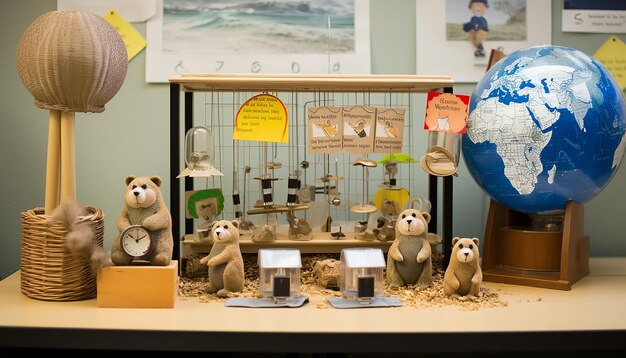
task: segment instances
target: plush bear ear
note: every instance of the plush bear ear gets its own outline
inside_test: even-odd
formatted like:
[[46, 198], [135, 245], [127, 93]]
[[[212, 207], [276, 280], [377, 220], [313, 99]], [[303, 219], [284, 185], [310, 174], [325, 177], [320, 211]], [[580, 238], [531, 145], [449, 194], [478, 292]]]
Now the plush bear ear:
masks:
[[235, 228], [239, 229], [239, 222], [238, 220], [234, 220], [230, 222], [232, 223], [232, 224]]
[[429, 223], [431, 219], [431, 215], [427, 212], [423, 212], [421, 213], [424, 218], [426, 221], [426, 223]]
[[479, 239], [477, 238], [473, 238], [472, 241], [477, 245], [479, 245]]
[[127, 176], [125, 180], [126, 185], [129, 185], [132, 181], [136, 179], [136, 176]]
[[150, 177], [150, 179], [157, 187], [160, 187], [162, 182], [160, 177], [158, 176], [154, 176]]
[[455, 246], [456, 244], [460, 239], [460, 237], [454, 237], [452, 240], [452, 246]]

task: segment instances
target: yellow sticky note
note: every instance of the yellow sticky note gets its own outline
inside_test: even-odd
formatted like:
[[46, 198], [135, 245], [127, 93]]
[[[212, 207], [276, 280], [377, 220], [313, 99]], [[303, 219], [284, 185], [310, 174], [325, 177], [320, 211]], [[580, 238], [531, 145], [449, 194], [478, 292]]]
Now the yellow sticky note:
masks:
[[128, 62], [146, 47], [146, 39], [129, 23], [117, 12], [113, 9], [110, 9], [103, 18], [110, 23], [118, 32], [124, 41], [128, 55]]
[[232, 139], [271, 142], [280, 142], [284, 143], [288, 142], [288, 117], [286, 107], [280, 99], [274, 96], [267, 94], [259, 94], [247, 100], [240, 108], [236, 116], [235, 128]]
[[594, 55], [595, 58], [604, 65], [615, 78], [622, 89], [626, 88], [626, 44], [617, 37], [618, 36], [613, 35], [598, 49]]

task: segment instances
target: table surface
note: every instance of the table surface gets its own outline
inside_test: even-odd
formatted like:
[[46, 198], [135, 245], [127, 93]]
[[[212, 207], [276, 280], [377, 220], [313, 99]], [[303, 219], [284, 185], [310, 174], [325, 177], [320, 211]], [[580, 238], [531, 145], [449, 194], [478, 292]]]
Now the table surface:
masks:
[[[385, 308], [337, 309], [322, 304], [326, 298], [313, 296], [305, 306], [297, 308], [255, 308], [225, 307], [223, 302], [200, 302], [195, 298], [178, 298], [173, 309], [98, 308], [95, 299], [72, 302], [55, 302], [32, 299], [21, 293], [19, 271], [0, 281], [0, 347], [104, 349], [114, 347], [118, 349], [139, 350], [263, 352], [443, 352], [493, 352], [506, 351], [612, 349], [626, 350], [626, 257], [590, 258], [591, 274], [576, 282], [569, 291], [485, 282], [484, 286], [498, 292], [507, 307], [483, 307], [471, 311], [458, 305], [424, 308], [408, 306]], [[471, 347], [454, 342], [469, 340]]]

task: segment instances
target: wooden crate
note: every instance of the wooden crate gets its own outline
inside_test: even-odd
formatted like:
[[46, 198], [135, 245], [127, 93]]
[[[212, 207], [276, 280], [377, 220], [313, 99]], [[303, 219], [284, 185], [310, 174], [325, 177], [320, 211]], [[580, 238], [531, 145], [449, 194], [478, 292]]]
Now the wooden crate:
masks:
[[97, 277], [97, 307], [138, 308], [173, 308], [177, 296], [178, 276], [178, 260], [172, 260], [168, 266], [111, 266], [101, 269]]

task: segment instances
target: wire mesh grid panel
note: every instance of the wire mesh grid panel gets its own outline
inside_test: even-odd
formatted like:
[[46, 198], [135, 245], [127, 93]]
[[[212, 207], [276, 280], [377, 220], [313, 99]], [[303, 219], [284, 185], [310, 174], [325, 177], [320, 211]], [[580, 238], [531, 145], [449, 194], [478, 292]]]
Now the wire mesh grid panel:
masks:
[[[258, 207], [263, 203], [262, 177], [271, 177], [271, 193], [273, 202], [280, 205], [287, 204], [290, 178], [298, 178], [297, 201], [308, 203], [308, 208], [296, 214], [307, 220], [315, 231], [328, 231], [327, 223], [334, 227], [341, 226], [344, 231], [349, 232], [356, 221], [366, 221], [378, 212], [362, 212], [351, 210], [355, 205], [363, 204], [372, 205], [380, 210], [385, 195], [399, 195], [388, 191], [392, 179], [395, 189], [402, 189], [401, 200], [404, 205], [409, 197], [427, 196], [428, 177], [419, 166], [419, 160], [425, 149], [425, 133], [423, 129], [423, 117], [415, 113], [423, 113], [425, 94], [416, 92], [366, 92], [280, 91], [267, 93], [281, 100], [286, 109], [288, 120], [288, 141], [284, 143], [272, 142], [260, 137], [256, 140], [235, 140], [233, 136], [237, 114], [244, 103], [260, 92], [234, 91], [207, 91], [203, 93], [202, 115], [194, 119], [193, 125], [209, 128], [214, 138], [214, 166], [225, 175], [194, 179], [194, 190], [217, 188], [221, 189], [225, 198], [224, 205], [219, 218], [233, 220], [240, 209], [244, 219], [250, 220], [255, 224], [287, 225], [286, 215], [279, 213], [256, 215], [246, 214], [251, 208]], [[311, 154], [308, 135], [311, 124], [308, 114], [309, 110], [320, 106], [347, 107], [359, 106], [378, 109], [395, 109], [404, 113], [401, 151], [394, 153], [381, 153], [373, 152], [355, 154], [342, 149], [328, 154]], [[356, 165], [359, 159], [371, 159], [375, 166]], [[240, 206], [235, 206], [231, 198], [234, 193], [239, 194]], [[394, 169], [384, 164], [390, 161], [397, 164]]]

